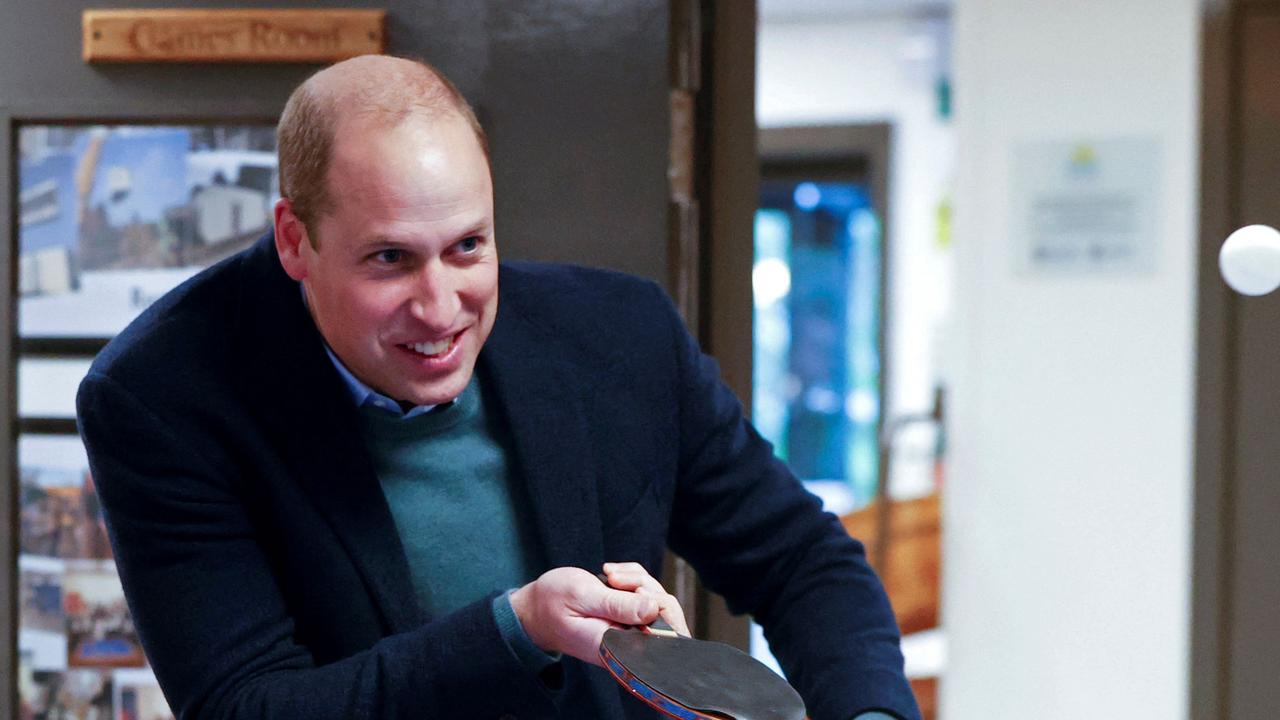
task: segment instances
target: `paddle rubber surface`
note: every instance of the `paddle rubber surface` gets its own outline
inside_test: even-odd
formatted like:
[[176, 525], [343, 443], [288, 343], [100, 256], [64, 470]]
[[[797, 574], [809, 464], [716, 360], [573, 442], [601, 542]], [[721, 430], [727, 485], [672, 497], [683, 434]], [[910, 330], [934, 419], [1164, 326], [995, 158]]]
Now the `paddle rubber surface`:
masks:
[[640, 699], [668, 716], [685, 720], [801, 720], [806, 717], [802, 700], [786, 681], [761, 663], [733, 647], [722, 643], [649, 634], [636, 630], [609, 629], [605, 632], [600, 649], [601, 659], [615, 679]]

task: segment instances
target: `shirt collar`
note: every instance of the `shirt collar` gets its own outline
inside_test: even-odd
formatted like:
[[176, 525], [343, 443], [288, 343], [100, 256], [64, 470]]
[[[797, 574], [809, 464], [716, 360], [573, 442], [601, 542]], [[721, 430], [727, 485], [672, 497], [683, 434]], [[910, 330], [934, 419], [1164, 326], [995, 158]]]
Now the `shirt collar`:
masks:
[[350, 394], [357, 407], [373, 407], [400, 416], [404, 419], [409, 419], [431, 411], [437, 405], [418, 405], [406, 411], [402, 410], [398, 402], [368, 386], [356, 377], [341, 361], [326, 343], [325, 351], [347, 387]]

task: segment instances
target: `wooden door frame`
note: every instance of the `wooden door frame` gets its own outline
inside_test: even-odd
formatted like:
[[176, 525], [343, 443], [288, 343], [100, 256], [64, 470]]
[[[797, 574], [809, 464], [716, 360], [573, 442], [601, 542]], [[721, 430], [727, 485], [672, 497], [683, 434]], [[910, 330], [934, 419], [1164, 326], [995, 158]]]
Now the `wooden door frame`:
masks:
[[1234, 62], [1231, 39], [1233, 16], [1230, 0], [1213, 0], [1202, 7], [1201, 144], [1195, 426], [1190, 661], [1190, 718], [1227, 720], [1230, 578], [1225, 576], [1231, 566], [1232, 538], [1230, 533], [1232, 457], [1234, 435], [1233, 416], [1225, 406], [1234, 393], [1236, 377], [1230, 355], [1236, 339], [1236, 301], [1218, 278], [1216, 255], [1221, 241], [1230, 230], [1233, 174], [1231, 111], [1225, 111], [1236, 99], [1230, 84]]
[[[755, 78], [757, 28], [755, 2], [728, 3], [711, 1], [699, 2], [702, 26], [700, 82], [695, 111], [694, 192], [698, 202], [699, 247], [682, 268], [673, 264], [672, 276], [687, 276], [695, 288], [691, 327], [704, 351], [718, 359], [723, 381], [732, 389], [746, 408], [751, 404], [752, 302], [751, 278], [754, 214], [759, 182], [756, 145]], [[750, 632], [749, 618], [730, 614], [726, 604], [696, 581], [690, 568], [684, 567], [678, 571], [673, 583], [691, 588], [690, 620], [697, 636], [723, 642], [747, 650]], [[673, 263], [681, 262], [679, 253], [670, 253]]]
[[1280, 9], [1278, 0], [1204, 0], [1201, 7], [1201, 120], [1195, 433], [1189, 684], [1189, 715], [1196, 720], [1231, 720], [1232, 648], [1236, 610], [1234, 560], [1240, 550], [1234, 519], [1237, 511], [1238, 477], [1236, 449], [1242, 435], [1236, 405], [1241, 381], [1238, 351], [1243, 300], [1227, 288], [1218, 274], [1218, 251], [1225, 237], [1242, 222], [1239, 177], [1242, 130], [1242, 30], [1244, 17], [1261, 9], [1270, 14]]

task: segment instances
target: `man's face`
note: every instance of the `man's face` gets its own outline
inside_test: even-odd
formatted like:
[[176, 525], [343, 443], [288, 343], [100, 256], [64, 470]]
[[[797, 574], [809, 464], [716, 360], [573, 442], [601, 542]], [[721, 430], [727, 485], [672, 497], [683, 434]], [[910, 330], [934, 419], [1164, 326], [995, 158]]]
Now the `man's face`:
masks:
[[468, 123], [451, 114], [429, 118], [410, 117], [391, 129], [353, 121], [338, 123], [328, 181], [333, 204], [306, 229], [319, 241], [317, 250], [304, 238], [297, 246], [296, 270], [284, 262], [291, 275], [303, 282], [311, 313], [330, 348], [361, 381], [392, 398], [417, 404], [437, 404], [457, 398], [469, 381], [478, 355], [493, 326], [498, 302], [498, 260], [494, 233], [492, 185], [487, 161]]

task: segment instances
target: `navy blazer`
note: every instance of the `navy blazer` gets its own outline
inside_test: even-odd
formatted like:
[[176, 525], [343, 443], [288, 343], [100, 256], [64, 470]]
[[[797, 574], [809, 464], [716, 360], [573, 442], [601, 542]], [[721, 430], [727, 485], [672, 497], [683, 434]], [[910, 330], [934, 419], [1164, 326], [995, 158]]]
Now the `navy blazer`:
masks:
[[[630, 719], [655, 717], [597, 668], [566, 658], [563, 690], [551, 694], [508, 650], [491, 615], [491, 595], [444, 617], [428, 617], [417, 604], [403, 550], [359, 432], [355, 410], [302, 301], [298, 285], [282, 271], [270, 234], [250, 249], [201, 273], [158, 301], [101, 352], [79, 390], [77, 415], [140, 640], [179, 718], [431, 718], [552, 717]], [[875, 707], [914, 719], [918, 713], [903, 674], [896, 627], [880, 584], [865, 561], [861, 548], [773, 456], [657, 285], [607, 271], [527, 264], [502, 265], [497, 320], [476, 366], [513, 438], [512, 455], [550, 565], [597, 569], [605, 561], [639, 561], [656, 576], [669, 543], [736, 612], [751, 612], [764, 627], [775, 653], [815, 720], [845, 720]]]

